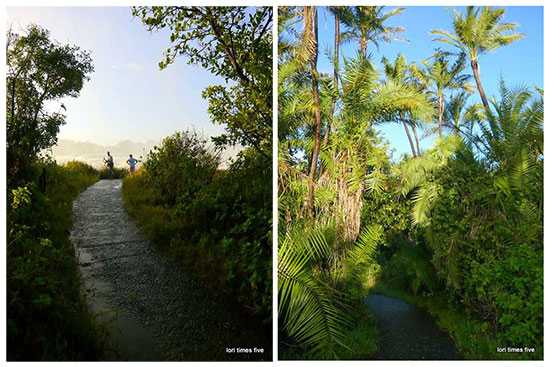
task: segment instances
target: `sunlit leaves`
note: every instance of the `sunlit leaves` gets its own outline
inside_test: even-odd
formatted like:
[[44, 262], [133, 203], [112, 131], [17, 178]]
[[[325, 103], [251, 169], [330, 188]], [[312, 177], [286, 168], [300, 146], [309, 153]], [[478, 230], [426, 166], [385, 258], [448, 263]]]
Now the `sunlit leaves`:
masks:
[[172, 63], [180, 55], [186, 56], [188, 63], [200, 65], [208, 71], [225, 79], [226, 85], [212, 85], [203, 91], [203, 96], [209, 103], [208, 111], [213, 122], [226, 126], [226, 133], [214, 140], [221, 145], [230, 145], [239, 144], [253, 147], [266, 158], [271, 157], [272, 105], [272, 47], [271, 30], [273, 18], [272, 7], [154, 7], [136, 7], [131, 11], [152, 31], [167, 28], [170, 32], [171, 45], [165, 52], [164, 58], [159, 64], [161, 69]]
[[316, 274], [315, 268], [320, 264], [329, 261], [331, 254], [331, 248], [323, 228], [314, 228], [310, 231], [303, 228], [297, 228], [288, 232], [279, 245], [278, 277], [279, 307], [279, 320], [285, 333], [298, 343], [308, 347], [310, 352], [327, 357], [335, 357], [334, 351], [337, 345], [341, 345], [344, 338], [344, 330], [350, 326], [350, 320], [348, 315], [345, 311], [345, 304], [341, 301], [337, 290], [332, 288]]
[[478, 8], [471, 6], [467, 6], [465, 15], [455, 9], [453, 16], [453, 27], [454, 33], [442, 30], [433, 30], [432, 34], [439, 36], [433, 40], [449, 44], [461, 50], [469, 55], [472, 60], [476, 60], [479, 54], [494, 50], [502, 46], [508, 45], [523, 38], [522, 34], [514, 32], [517, 26], [515, 23], [502, 23], [501, 21], [506, 11], [502, 8], [495, 8], [487, 6]]

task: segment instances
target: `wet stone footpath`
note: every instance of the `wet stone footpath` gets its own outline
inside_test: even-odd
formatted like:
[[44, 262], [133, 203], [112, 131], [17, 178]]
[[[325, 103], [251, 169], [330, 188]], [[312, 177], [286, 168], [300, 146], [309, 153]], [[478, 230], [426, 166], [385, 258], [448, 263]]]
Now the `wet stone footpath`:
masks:
[[[265, 332], [259, 331], [257, 325], [251, 324], [249, 319], [234, 307], [221, 292], [213, 292], [191, 276], [173, 259], [156, 248], [145, 238], [124, 209], [121, 192], [122, 180], [101, 180], [84, 191], [73, 204], [73, 227], [71, 239], [76, 251], [82, 279], [82, 285], [88, 305], [100, 324], [105, 326], [108, 332], [108, 360], [146, 361], [267, 360], [271, 360], [271, 341]], [[231, 348], [246, 348], [247, 353], [233, 353]], [[263, 348], [263, 354], [257, 351]]]

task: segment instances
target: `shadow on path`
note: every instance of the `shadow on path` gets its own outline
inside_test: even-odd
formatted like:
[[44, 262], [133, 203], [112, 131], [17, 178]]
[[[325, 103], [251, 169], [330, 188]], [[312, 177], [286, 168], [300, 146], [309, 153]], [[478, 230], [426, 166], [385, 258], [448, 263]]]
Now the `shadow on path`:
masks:
[[380, 348], [376, 358], [380, 360], [447, 360], [460, 359], [451, 338], [436, 325], [435, 321], [430, 315], [414, 306], [399, 299], [377, 294], [371, 294], [364, 300], [376, 319], [380, 336]]

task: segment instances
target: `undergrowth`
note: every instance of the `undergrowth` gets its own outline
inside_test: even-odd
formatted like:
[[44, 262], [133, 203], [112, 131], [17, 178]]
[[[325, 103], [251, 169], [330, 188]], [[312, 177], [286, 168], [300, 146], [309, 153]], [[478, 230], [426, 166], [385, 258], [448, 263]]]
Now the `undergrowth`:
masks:
[[69, 231], [72, 225], [72, 203], [81, 191], [98, 180], [99, 174], [94, 168], [84, 163], [73, 161], [61, 166], [49, 161], [41, 161], [32, 167], [33, 173], [23, 185], [8, 189], [7, 227], [8, 231], [7, 258], [7, 360], [42, 360], [53, 361], [76, 360], [96, 360], [101, 358], [103, 348], [99, 329], [87, 309], [85, 301], [80, 291], [80, 279], [73, 246], [69, 239]]

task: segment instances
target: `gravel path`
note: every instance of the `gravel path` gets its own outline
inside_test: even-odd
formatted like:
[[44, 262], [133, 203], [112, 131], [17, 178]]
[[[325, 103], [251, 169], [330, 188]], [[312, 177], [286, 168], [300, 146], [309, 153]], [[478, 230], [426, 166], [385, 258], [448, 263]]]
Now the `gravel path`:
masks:
[[[111, 348], [107, 359], [136, 361], [151, 360], [201, 361], [210, 360], [271, 360], [271, 345], [270, 334], [262, 331], [270, 328], [259, 324], [243, 315], [223, 294], [214, 294], [193, 277], [186, 274], [181, 265], [161, 252], [145, 239], [124, 209], [121, 194], [122, 180], [101, 180], [82, 193], [73, 204], [74, 221], [71, 239], [76, 249], [87, 301], [93, 313], [97, 315], [99, 322], [106, 325], [110, 335], [108, 339]], [[248, 353], [244, 350], [228, 353], [225, 348], [255, 348], [264, 348], [264, 353]]]
[[367, 297], [365, 302], [377, 320], [378, 328], [380, 332], [380, 349], [376, 358], [382, 360], [448, 360], [459, 359], [453, 343], [449, 336], [440, 329], [430, 315], [414, 306], [399, 299], [376, 294], [372, 294]]

